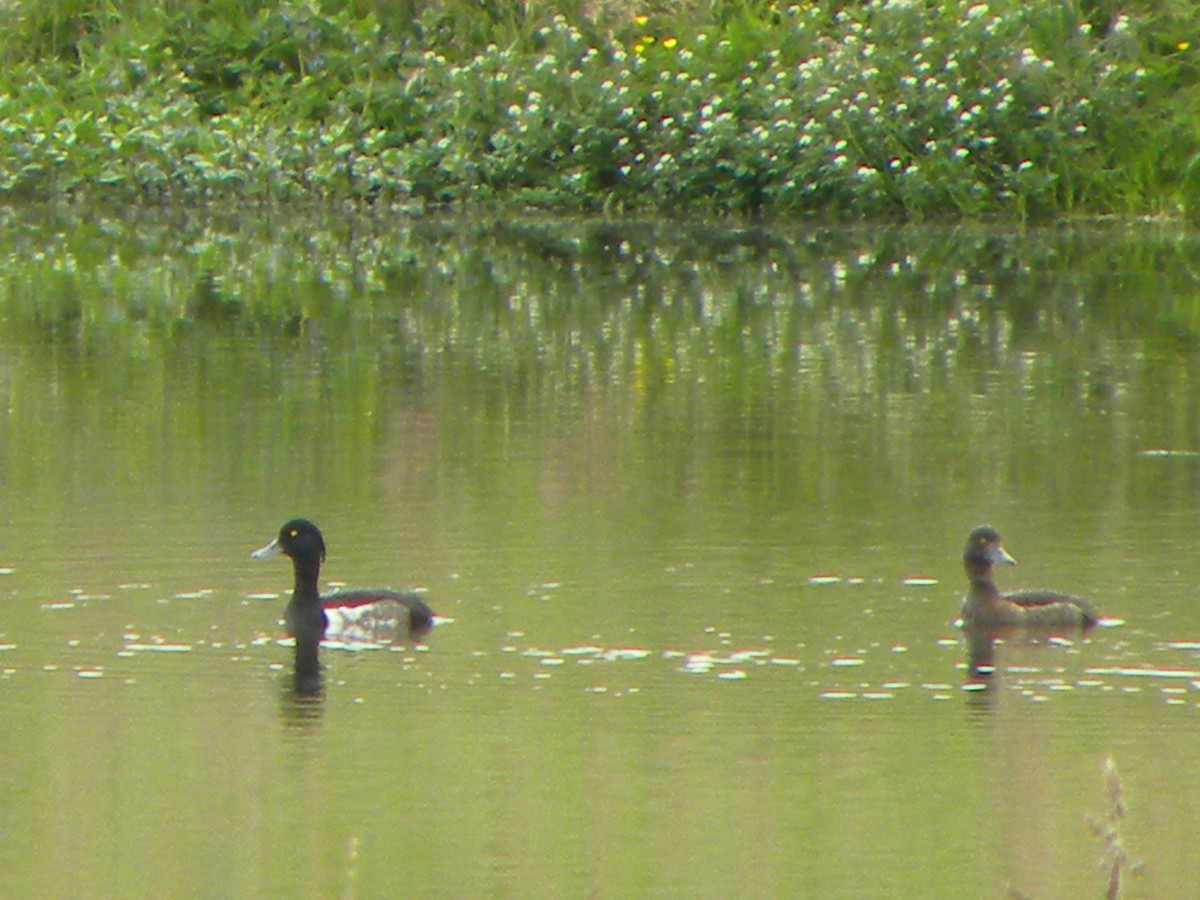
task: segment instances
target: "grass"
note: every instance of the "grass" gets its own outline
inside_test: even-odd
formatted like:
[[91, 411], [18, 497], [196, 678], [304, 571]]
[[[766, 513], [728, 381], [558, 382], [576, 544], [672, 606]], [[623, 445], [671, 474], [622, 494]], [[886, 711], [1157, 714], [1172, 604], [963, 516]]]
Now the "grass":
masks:
[[1183, 2], [1116, 4], [1065, 0], [824, 3], [703, 2], [585, 4], [292, 2], [177, 0], [173, 3], [17, 0], [0, 10], [0, 198], [91, 196], [162, 201], [231, 197], [278, 202], [305, 199], [453, 206], [508, 204], [556, 210], [910, 219], [1193, 215], [1200, 207], [1196, 34], [1200, 11]]
[[1127, 814], [1124, 798], [1123, 782], [1111, 756], [1105, 759], [1103, 776], [1108, 803], [1105, 814], [1100, 817], [1089, 817], [1089, 823], [1093, 833], [1104, 841], [1105, 851], [1103, 866], [1108, 876], [1105, 892], [1105, 900], [1116, 900], [1120, 897], [1127, 873], [1138, 871], [1142, 863], [1130, 859], [1122, 834], [1121, 825]]

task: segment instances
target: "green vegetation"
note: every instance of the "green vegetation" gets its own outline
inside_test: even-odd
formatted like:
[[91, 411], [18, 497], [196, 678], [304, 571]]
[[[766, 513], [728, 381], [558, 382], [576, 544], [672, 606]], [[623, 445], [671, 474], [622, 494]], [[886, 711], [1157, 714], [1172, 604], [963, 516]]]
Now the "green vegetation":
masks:
[[851, 4], [741, 0], [592, 7], [455, 0], [284, 2], [175, 0], [162, 5], [126, 0], [15, 0], [0, 9], [0, 197], [96, 196], [176, 201], [231, 197], [261, 201], [355, 200], [426, 205], [509, 204], [566, 211], [632, 211], [909, 218], [994, 216], [1159, 215], [1200, 210], [1200, 111], [1197, 107], [1200, 9], [1185, 0], [1117, 4], [1108, 0], [889, 0]]
[[1120, 900], [1126, 871], [1137, 873], [1141, 868], [1141, 862], [1131, 860], [1121, 833], [1121, 825], [1127, 814], [1122, 780], [1113, 759], [1110, 755], [1105, 759], [1103, 774], [1108, 801], [1108, 809], [1103, 817], [1089, 816], [1089, 823], [1094, 834], [1103, 839], [1105, 846], [1104, 868], [1108, 871], [1108, 882], [1105, 896], [1106, 900]]

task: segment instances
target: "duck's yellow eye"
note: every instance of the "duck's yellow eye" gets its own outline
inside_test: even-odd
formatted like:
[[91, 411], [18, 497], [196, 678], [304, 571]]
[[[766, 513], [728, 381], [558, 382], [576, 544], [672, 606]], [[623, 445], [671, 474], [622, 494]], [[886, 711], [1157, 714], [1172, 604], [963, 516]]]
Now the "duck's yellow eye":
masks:
[[288, 534], [290, 538], [291, 537], [294, 538], [298, 536], [298, 531], [295, 529], [290, 529]]

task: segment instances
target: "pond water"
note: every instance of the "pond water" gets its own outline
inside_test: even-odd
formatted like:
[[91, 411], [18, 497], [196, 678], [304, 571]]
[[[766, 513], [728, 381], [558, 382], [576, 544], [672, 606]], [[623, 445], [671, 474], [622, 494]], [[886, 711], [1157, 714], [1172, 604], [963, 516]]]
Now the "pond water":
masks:
[[[1148, 224], [1063, 230], [751, 228], [663, 223], [345, 216], [331, 211], [141, 212], [40, 208], [0, 211], [0, 596], [1, 809], [0, 892], [6, 896], [561, 896], [1100, 897], [1122, 840], [1125, 896], [1170, 896], [1197, 883], [1200, 694], [1200, 280], [1197, 236]], [[317, 521], [330, 548], [322, 581], [356, 587], [422, 587], [442, 620], [423, 644], [325, 649], [322, 691], [296, 694], [280, 621], [292, 578], [285, 561], [249, 558], [293, 514]], [[1055, 587], [1090, 597], [1113, 622], [1082, 638], [1003, 642], [987, 689], [972, 691], [957, 616], [966, 531], [985, 521], [999, 527], [1021, 565], [998, 574], [1003, 586]], [[1118, 800], [1126, 807], [1110, 846], [1101, 831]]]

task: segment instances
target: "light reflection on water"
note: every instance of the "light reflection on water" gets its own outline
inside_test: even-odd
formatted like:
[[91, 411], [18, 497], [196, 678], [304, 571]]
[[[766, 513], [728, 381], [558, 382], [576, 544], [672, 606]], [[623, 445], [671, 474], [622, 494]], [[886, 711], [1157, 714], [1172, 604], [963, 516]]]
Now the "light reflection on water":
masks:
[[[121, 721], [126, 741], [159, 743], [164, 714], [191, 736], [173, 736], [173, 762], [197, 767], [192, 776], [210, 790], [231, 776], [226, 765], [206, 763], [212, 740], [228, 754], [244, 744], [265, 757], [234, 783], [253, 793], [305, 761], [333, 799], [319, 815], [338, 840], [358, 838], [363, 861], [378, 859], [379, 830], [349, 812], [380, 814], [387, 797], [404, 796], [407, 814], [431, 841], [457, 839], [497, 868], [467, 877], [466, 887], [483, 891], [545, 870], [573, 885], [598, 877], [578, 851], [536, 866], [513, 845], [488, 840], [489, 828], [516, 822], [536, 833], [553, 822], [584, 840], [605, 816], [610, 828], [643, 830], [656, 820], [646, 806], [689, 813], [673, 840], [656, 842], [662, 858], [698, 866], [693, 848], [712, 845], [707, 821], [750, 815], [780, 840], [773, 850], [752, 849], [725, 836], [715, 845], [775, 869], [792, 852], [833, 852], [805, 830], [816, 826], [869, 842], [861, 854], [904, 853], [903, 825], [969, 859], [984, 852], [967, 877], [947, 877], [946, 891], [983, 889], [994, 872], [990, 853], [1013, 853], [1009, 866], [1065, 890], [1072, 852], [1088, 860], [1099, 853], [1084, 830], [1055, 839], [1053, 864], [966, 827], [981, 803], [1012, 834], [1027, 834], [1029, 812], [1038, 811], [1040, 827], [1059, 828], [1057, 803], [1072, 821], [1101, 804], [1098, 769], [1074, 759], [1074, 748], [1090, 742], [1117, 754], [1135, 797], [1153, 796], [1135, 762], [1180, 727], [1193, 736], [1196, 708], [1198, 676], [1185, 668], [1196, 648], [1158, 645], [1124, 629], [1099, 629], [1085, 641], [1004, 646], [995, 683], [985, 702], [966, 690], [964, 646], [951, 629], [904, 644], [881, 640], [871, 629], [825, 645], [701, 626], [667, 646], [646, 642], [567, 644], [544, 641], [532, 620], [489, 644], [465, 616], [435, 631], [426, 650], [326, 651], [327, 688], [321, 697], [296, 696], [287, 689], [289, 654], [273, 638], [228, 643], [205, 636], [141, 651], [99, 636], [53, 651], [57, 668], [14, 666], [4, 680], [60, 702], [25, 714], [44, 721], [79, 719], [123, 791], [150, 792], [153, 773], [128, 770], [123, 748], [99, 738], [101, 722]], [[483, 808], [491, 827], [466, 828], [442, 803], [489, 796], [495, 779], [517, 778], [550, 806], [539, 810], [506, 794]], [[839, 893], [841, 883], [872, 893], [835, 859], [804, 880], [807, 889]], [[985, 771], [992, 786], [968, 791], [967, 820], [942, 810], [946, 784], [967, 785]], [[1067, 797], [1027, 774], [1027, 764], [1069, 768], [1078, 796]], [[333, 762], [345, 754], [370, 758], [371, 788]], [[701, 889], [701, 873], [679, 871], [661, 890]], [[232, 732], [217, 737], [198, 723], [218, 708]], [[892, 862], [900, 878], [916, 882], [930, 864]], [[275, 691], [282, 730], [275, 735], [261, 705]], [[422, 879], [451, 878], [446, 861], [424, 860]], [[925, 827], [917, 795], [931, 791], [940, 799]], [[593, 837], [611, 853], [631, 851], [614, 832]], [[421, 786], [400, 777], [412, 755], [421, 758]], [[992, 735], [990, 748], [972, 747], [972, 723]], [[320, 741], [289, 764], [291, 740]], [[54, 613], [74, 617], [110, 597]], [[279, 810], [257, 809], [260, 830]], [[589, 815], [571, 810], [587, 790]], [[909, 762], [912, 742], [923, 749], [921, 765]], [[1122, 663], [1159, 657], [1158, 669]], [[648, 765], [652, 770], [629, 784], [629, 771]], [[79, 736], [73, 727], [60, 732], [66, 747]], [[381, 791], [376, 780], [394, 777], [399, 786]], [[680, 790], [708, 798], [671, 801]], [[286, 835], [269, 847], [287, 856]], [[256, 623], [267, 603], [253, 602]], [[455, 739], [474, 734], [474, 748]], [[297, 808], [276, 794], [290, 816]], [[978, 752], [990, 762], [977, 770]]]
[[[998, 896], [1099, 894], [1104, 844], [1084, 824], [1105, 807], [1104, 759], [1120, 766], [1131, 816], [1124, 827], [1131, 851], [1149, 862], [1133, 889], [1166, 896], [1194, 879], [1191, 760], [1200, 718], [1200, 565], [1192, 565], [1200, 468], [1190, 410], [1198, 408], [1190, 237], [1154, 232], [706, 231], [613, 223], [320, 223], [301, 231], [268, 220], [112, 224], [105, 235], [57, 219], [10, 220], [0, 237], [10, 278], [0, 293], [0, 776], [11, 840], [0, 850], [0, 886], [5, 894]], [[330, 549], [323, 575], [347, 587], [421, 587], [443, 620], [422, 645], [330, 644], [319, 690], [297, 690], [279, 622], [290, 580], [245, 558], [279, 522], [305, 513], [322, 525]], [[954, 623], [964, 582], [958, 558], [966, 529], [987, 520], [1001, 527], [1022, 564], [1004, 586], [1058, 586], [1090, 597], [1120, 623], [1077, 639], [999, 642], [982, 686]], [[59, 254], [34, 258], [3, 241], [58, 236]]]

